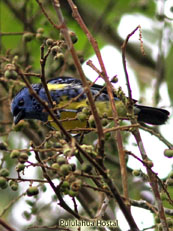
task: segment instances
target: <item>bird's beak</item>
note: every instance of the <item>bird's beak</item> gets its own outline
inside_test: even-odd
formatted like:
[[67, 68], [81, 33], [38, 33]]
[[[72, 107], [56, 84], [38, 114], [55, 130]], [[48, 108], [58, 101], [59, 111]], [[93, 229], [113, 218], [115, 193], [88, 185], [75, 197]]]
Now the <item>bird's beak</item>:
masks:
[[15, 125], [18, 124], [19, 121], [24, 118], [24, 114], [22, 110], [15, 116], [14, 117], [13, 121]]

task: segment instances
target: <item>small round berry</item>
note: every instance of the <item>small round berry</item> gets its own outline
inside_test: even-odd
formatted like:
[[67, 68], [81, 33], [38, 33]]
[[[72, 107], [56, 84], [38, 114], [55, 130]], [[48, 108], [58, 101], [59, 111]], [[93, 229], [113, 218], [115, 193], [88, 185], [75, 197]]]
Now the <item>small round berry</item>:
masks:
[[65, 145], [63, 149], [63, 154], [66, 156], [71, 153], [71, 149], [72, 150], [68, 145]]
[[71, 38], [73, 44], [75, 44], [78, 40], [78, 38], [76, 34], [74, 33], [76, 32], [70, 31], [69, 30], [69, 34]]
[[114, 76], [111, 80], [112, 83], [117, 83], [118, 81], [118, 80], [117, 76]]
[[64, 188], [69, 188], [70, 186], [70, 185], [69, 181], [63, 181], [62, 185], [60, 186]]
[[14, 159], [19, 157], [20, 153], [18, 150], [13, 150], [10, 154], [10, 158]]
[[4, 74], [5, 77], [9, 79], [17, 79], [18, 75], [18, 73], [16, 71], [12, 70], [6, 70]]
[[36, 39], [40, 41], [43, 41], [44, 37], [43, 34], [39, 33], [36, 34]]
[[0, 150], [7, 150], [7, 143], [3, 142], [0, 142]]
[[18, 184], [19, 183], [15, 182], [11, 185], [10, 186], [13, 191], [17, 191], [18, 189]]
[[54, 56], [58, 55], [56, 54], [61, 51], [60, 47], [58, 46], [53, 46], [51, 49], [52, 55]]
[[18, 158], [20, 163], [25, 163], [28, 159], [28, 154], [25, 152], [21, 152], [19, 156], [19, 158]]
[[39, 191], [37, 186], [30, 186], [27, 190], [27, 195], [29, 196], [33, 196], [38, 195]]
[[82, 122], [86, 121], [87, 117], [88, 117], [85, 113], [81, 112], [80, 112], [78, 113], [77, 114], [77, 119]]
[[25, 166], [23, 163], [18, 163], [16, 167], [16, 171], [18, 171], [19, 172], [24, 170]]
[[95, 124], [95, 119], [93, 115], [90, 115], [88, 120], [90, 127], [95, 128], [96, 127]]
[[0, 176], [6, 177], [9, 176], [9, 170], [7, 168], [3, 168], [1, 169], [0, 170]]
[[0, 188], [5, 189], [7, 186], [7, 181], [4, 177], [0, 177]]
[[25, 42], [29, 42], [34, 38], [34, 34], [30, 32], [27, 32], [23, 34], [23, 39]]
[[169, 157], [167, 158], [172, 158], [173, 156], [173, 149], [166, 149], [164, 152], [164, 156]]
[[63, 175], [65, 176], [68, 175], [71, 170], [71, 166], [68, 164], [63, 164], [62, 166], [61, 164], [60, 171], [62, 174]]
[[44, 28], [38, 28], [37, 31], [37, 33], [43, 34], [44, 32]]
[[153, 162], [150, 160], [144, 160], [144, 162], [148, 167], [152, 168], [153, 166]]
[[81, 169], [82, 171], [86, 173], [90, 173], [92, 169], [92, 166], [90, 164], [84, 163], [83, 162]]
[[52, 167], [55, 171], [56, 172], [60, 169], [60, 165], [58, 163], [54, 163], [51, 165], [51, 169]]
[[140, 170], [136, 169], [135, 168], [132, 172], [133, 176], [140, 176], [141, 172]]
[[69, 196], [74, 197], [76, 197], [78, 195], [78, 191], [74, 191], [70, 189], [69, 191], [68, 189], [68, 192]]
[[83, 113], [87, 115], [90, 115], [90, 109], [88, 107], [84, 107], [82, 110]]
[[46, 40], [46, 45], [48, 46], [52, 46], [54, 41], [53, 39], [49, 38]]
[[109, 122], [108, 119], [104, 118], [101, 120], [102, 126], [106, 126], [108, 123]]
[[60, 165], [67, 163], [67, 159], [61, 156], [62, 157], [57, 157], [56, 162]]
[[54, 56], [54, 60], [58, 60], [62, 62], [63, 60], [64, 62], [64, 55], [61, 51], [60, 53], [58, 53]]

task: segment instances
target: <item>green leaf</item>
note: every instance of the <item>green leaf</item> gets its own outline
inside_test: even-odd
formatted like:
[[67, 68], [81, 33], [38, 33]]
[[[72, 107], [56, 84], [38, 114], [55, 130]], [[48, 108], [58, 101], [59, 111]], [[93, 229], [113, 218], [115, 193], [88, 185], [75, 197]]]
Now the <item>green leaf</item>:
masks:
[[[6, 32], [11, 33], [15, 32], [15, 33], [24, 31], [23, 30], [22, 25], [18, 20], [17, 21], [15, 15], [11, 13], [11, 12], [3, 2], [1, 2], [1, 18], [0, 16], [1, 24], [1, 32], [5, 33]], [[21, 35], [11, 35], [9, 36], [2, 36], [2, 39], [3, 49], [7, 50], [16, 48], [19, 44], [21, 37]]]
[[173, 46], [171, 46], [171, 48], [167, 57], [165, 61], [166, 61], [165, 64], [166, 79], [168, 87], [168, 93], [172, 103], [173, 101], [173, 79], [172, 81], [173, 73]]

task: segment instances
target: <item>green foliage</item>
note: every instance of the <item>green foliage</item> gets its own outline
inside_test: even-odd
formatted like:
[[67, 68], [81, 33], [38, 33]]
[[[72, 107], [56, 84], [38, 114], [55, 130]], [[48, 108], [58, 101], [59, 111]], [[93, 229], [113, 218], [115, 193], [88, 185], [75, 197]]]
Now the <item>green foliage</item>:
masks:
[[[19, 33], [23, 30], [22, 23], [16, 18], [14, 14], [11, 13], [11, 12], [5, 3], [2, 0], [1, 5], [1, 22], [5, 22], [3, 23], [1, 23], [1, 31], [4, 32], [8, 32], [13, 33], [11, 32]], [[21, 37], [20, 35], [16, 36], [17, 35], [12, 35], [10, 36], [6, 36], [2, 37], [2, 42], [4, 49], [4, 51], [8, 49], [14, 49], [18, 47], [20, 43], [21, 39]]]
[[165, 61], [165, 65], [166, 79], [168, 86], [168, 90], [169, 96], [171, 100], [172, 103], [173, 101], [173, 83], [172, 79], [173, 67], [172, 63], [173, 57], [173, 47], [172, 45], [169, 51], [168, 55]]

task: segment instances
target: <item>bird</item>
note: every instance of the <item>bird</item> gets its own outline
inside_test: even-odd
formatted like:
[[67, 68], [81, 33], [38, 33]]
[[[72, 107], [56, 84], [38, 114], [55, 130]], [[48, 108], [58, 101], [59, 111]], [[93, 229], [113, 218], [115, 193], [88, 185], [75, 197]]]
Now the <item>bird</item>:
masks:
[[[83, 110], [83, 108], [89, 108], [89, 106], [86, 93], [85, 92], [81, 80], [73, 77], [62, 76], [48, 80], [47, 85], [52, 101], [55, 105], [54, 111], [56, 114], [57, 118], [63, 121], [62, 124], [65, 129], [69, 130], [81, 128], [85, 128], [88, 126], [87, 119], [83, 121], [78, 119], [77, 114]], [[16, 94], [12, 100], [11, 107], [11, 112], [13, 117], [14, 125], [18, 124], [20, 120], [25, 120], [34, 119], [39, 120], [43, 122], [50, 122], [51, 127], [55, 127], [50, 116], [43, 106], [40, 104], [27, 87], [24, 87]], [[133, 107], [134, 109], [134, 113], [137, 117], [137, 121], [140, 123], [145, 123], [153, 125], [160, 125], [164, 124], [167, 120], [169, 116], [169, 112], [167, 110], [159, 108], [141, 105], [140, 106], [135, 99]], [[100, 85], [95, 84], [91, 84], [90, 90], [94, 98], [96, 107], [100, 117], [104, 115], [112, 116], [112, 111], [107, 90]], [[31, 85], [33, 89], [38, 95], [41, 99], [45, 101], [49, 107], [51, 107], [45, 89], [41, 83], [36, 84]], [[127, 112], [126, 108], [121, 100], [114, 94], [115, 103], [119, 116], [126, 116]]]

